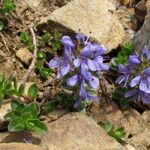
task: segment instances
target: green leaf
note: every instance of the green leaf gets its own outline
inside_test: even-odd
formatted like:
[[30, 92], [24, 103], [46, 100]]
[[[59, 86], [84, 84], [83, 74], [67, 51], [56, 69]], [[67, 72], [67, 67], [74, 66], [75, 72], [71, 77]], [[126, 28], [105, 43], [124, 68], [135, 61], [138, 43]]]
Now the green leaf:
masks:
[[16, 7], [15, 3], [14, 3], [10, 0], [3, 0], [2, 3], [2, 11], [3, 15], [8, 15], [8, 13], [16, 9]]
[[28, 96], [32, 98], [33, 99], [37, 97], [38, 91], [38, 86], [36, 84], [32, 84], [28, 90]]
[[102, 122], [97, 123], [104, 129], [107, 131], [105, 132], [110, 132], [112, 130], [113, 126], [110, 122], [103, 122], [105, 123]]
[[12, 111], [8, 113], [4, 116], [4, 118], [5, 120], [10, 121], [16, 119], [20, 119], [21, 113], [22, 112]]
[[20, 118], [18, 119], [14, 119], [9, 122], [8, 129], [9, 131], [13, 132], [25, 130], [25, 125], [24, 121]]
[[49, 41], [50, 43], [52, 38], [51, 35], [49, 33], [45, 33], [42, 37], [42, 42], [44, 45], [48, 45], [49, 43]]
[[4, 24], [1, 20], [0, 22], [0, 30], [1, 32], [4, 28]]
[[19, 87], [17, 92], [18, 96], [20, 96], [24, 93], [25, 87], [22, 83]]
[[27, 44], [32, 43], [32, 39], [30, 35], [28, 33], [24, 32], [22, 32], [20, 36], [20, 40], [22, 43]]
[[32, 112], [26, 112], [22, 114], [22, 117], [24, 121], [30, 120], [31, 119], [35, 119], [35, 117], [33, 117]]
[[65, 108], [68, 108], [73, 106], [74, 102], [74, 95], [71, 93], [61, 93], [60, 95], [59, 93], [60, 100], [61, 98], [60, 105], [61, 105]]
[[42, 108], [46, 113], [48, 113], [54, 110], [58, 105], [58, 101], [50, 101], [46, 103], [45, 103]]
[[25, 113], [31, 112], [32, 118], [37, 118], [38, 115], [40, 111], [40, 108], [38, 103], [34, 102], [35, 103], [31, 103], [27, 105], [26, 105], [22, 113], [24, 114]]
[[37, 59], [38, 59], [42, 60], [46, 58], [46, 54], [42, 51], [38, 51], [37, 55]]
[[52, 70], [49, 68], [42, 67], [39, 69], [39, 73], [42, 79], [46, 79], [50, 76], [52, 75]]
[[35, 48], [33, 43], [28, 43], [28, 47], [29, 51], [33, 52], [34, 48]]
[[11, 107], [13, 111], [16, 111], [21, 113], [25, 107], [25, 105], [18, 102], [19, 101], [13, 100], [11, 103]]
[[35, 119], [31, 120], [27, 120], [26, 122], [26, 126], [28, 130], [33, 131], [38, 134], [43, 134], [47, 131], [47, 127], [39, 120], [38, 119]]
[[125, 98], [125, 93], [129, 90], [131, 90], [124, 87], [118, 87], [113, 91], [112, 96], [113, 100], [121, 107], [124, 108], [129, 107], [129, 103], [131, 99], [132, 98], [127, 98], [129, 99]]
[[0, 74], [0, 83], [2, 83], [5, 79], [4, 75]]

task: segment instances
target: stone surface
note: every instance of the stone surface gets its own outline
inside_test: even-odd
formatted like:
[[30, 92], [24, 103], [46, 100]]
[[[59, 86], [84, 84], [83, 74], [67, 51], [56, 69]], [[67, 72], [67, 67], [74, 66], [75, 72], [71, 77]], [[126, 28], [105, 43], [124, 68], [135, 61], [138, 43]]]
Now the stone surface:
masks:
[[39, 6], [42, 2], [44, 0], [24, 0], [24, 2], [28, 4], [31, 8], [34, 7], [39, 7]]
[[107, 135], [107, 133], [99, 126], [93, 120], [86, 116], [78, 113], [72, 113], [64, 116], [58, 120], [49, 124], [48, 127], [48, 133], [44, 136], [42, 138], [42, 142], [44, 145], [47, 144], [50, 150], [98, 150], [121, 150], [122, 146], [116, 141]]
[[122, 150], [122, 146], [114, 139], [107, 135], [107, 133], [94, 121], [90, 118], [82, 114], [78, 113], [71, 113], [62, 117], [58, 120], [47, 124], [48, 128], [48, 132], [44, 135], [34, 135], [28, 132], [14, 133], [4, 133], [0, 134], [0, 142], [2, 143], [23, 142], [24, 138], [31, 141], [32, 143], [33, 144], [40, 145], [43, 149], [46, 148], [50, 150], [111, 150]]
[[142, 117], [142, 115], [140, 114], [135, 110], [131, 108], [124, 110], [120, 110], [116, 104], [112, 102], [111, 102], [105, 106], [102, 106], [101, 108], [93, 110], [93, 112], [90, 112], [89, 115], [91, 117], [96, 121], [99, 122], [103, 122], [108, 121], [112, 123], [115, 127], [124, 127], [124, 128], [126, 132], [126, 136], [127, 138], [129, 134], [133, 135], [137, 133], [139, 133], [143, 131], [146, 125], [146, 123]]
[[145, 121], [150, 125], [150, 110], [147, 110], [143, 112], [142, 116]]
[[142, 51], [145, 45], [147, 45], [150, 49], [150, 39], [149, 41], [150, 33], [150, 0], [148, 0], [147, 3], [147, 15], [146, 15], [144, 23], [141, 29], [136, 35], [134, 38], [134, 42], [133, 43], [136, 51]]
[[137, 147], [141, 148], [140, 147], [144, 149], [142, 150], [149, 150], [150, 148], [150, 128], [145, 128], [145, 130], [144, 131], [134, 135], [132, 138], [128, 139], [128, 143], [129, 143], [135, 147], [139, 148]]
[[16, 56], [23, 62], [27, 65], [29, 65], [31, 60], [32, 60], [32, 53], [25, 47], [26, 48], [22, 48], [17, 51]]
[[0, 143], [0, 150], [28, 150], [26, 149], [33, 150], [45, 150], [43, 149], [38, 146], [30, 144], [16, 143], [8, 143], [10, 144], [6, 143], [2, 143], [1, 145]]
[[2, 130], [6, 128], [7, 124], [4, 119], [4, 117], [6, 114], [11, 108], [10, 103], [6, 104], [3, 104], [1, 108], [0, 109], [0, 130]]
[[91, 39], [92, 37], [96, 42], [102, 44], [108, 48], [108, 52], [113, 49], [117, 47], [121, 43], [124, 36], [124, 31], [122, 26], [118, 20], [111, 12], [114, 12], [116, 8], [115, 7], [112, 3], [107, 0], [104, 1], [100, 0], [75, 0], [62, 7], [61, 8], [56, 10], [46, 18], [45, 18], [39, 23], [37, 27], [40, 31], [43, 30], [48, 30], [50, 31], [54, 29], [63, 32], [67, 34], [72, 34], [77, 33], [79, 29], [80, 29], [83, 34], [88, 35], [91, 31], [92, 33]]

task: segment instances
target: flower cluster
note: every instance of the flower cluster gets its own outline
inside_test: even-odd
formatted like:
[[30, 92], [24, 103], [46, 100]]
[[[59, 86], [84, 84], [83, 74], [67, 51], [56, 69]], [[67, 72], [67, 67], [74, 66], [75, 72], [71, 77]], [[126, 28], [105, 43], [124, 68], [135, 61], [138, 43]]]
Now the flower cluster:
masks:
[[133, 90], [129, 91], [125, 94], [125, 98], [126, 96], [127, 98], [132, 96], [133, 97], [137, 100], [141, 100], [145, 103], [150, 103], [150, 51], [146, 46], [143, 50], [142, 56], [137, 53], [134, 54], [129, 56], [128, 63], [128, 64], [124, 66], [121, 64], [119, 64], [118, 69], [121, 74], [122, 74], [116, 81], [116, 83], [120, 84], [122, 83], [127, 87], [133, 88]]
[[86, 100], [97, 100], [98, 98], [97, 96], [92, 94], [88, 92], [87, 87], [89, 87], [95, 90], [98, 89], [99, 85], [99, 80], [96, 76], [99, 71], [107, 70], [109, 69], [108, 65], [104, 63], [104, 57], [102, 57], [106, 50], [104, 46], [96, 44], [92, 44], [88, 39], [90, 38], [84, 36], [80, 33], [76, 35], [76, 41], [78, 42], [73, 42], [69, 36], [63, 36], [61, 40], [61, 41], [64, 46], [64, 54], [61, 58], [57, 56], [50, 60], [49, 64], [48, 64], [50, 68], [56, 68], [58, 73], [56, 78], [60, 78], [66, 75], [71, 77], [67, 78], [66, 84], [71, 87], [75, 87], [76, 86], [78, 87], [76, 91], [72, 91], [78, 95], [78, 97], [74, 100], [76, 101], [74, 105], [74, 107], [78, 107], [79, 106], [81, 101]]

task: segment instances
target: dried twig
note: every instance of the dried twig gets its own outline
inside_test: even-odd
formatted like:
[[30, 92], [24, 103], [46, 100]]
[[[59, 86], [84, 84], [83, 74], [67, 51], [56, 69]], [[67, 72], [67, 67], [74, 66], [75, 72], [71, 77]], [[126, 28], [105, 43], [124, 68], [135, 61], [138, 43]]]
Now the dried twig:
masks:
[[22, 82], [23, 85], [25, 85], [32, 71], [35, 67], [36, 62], [37, 58], [37, 44], [35, 34], [33, 28], [34, 27], [30, 27], [30, 31], [33, 39], [34, 50], [33, 55], [33, 59], [30, 65], [28, 70], [24, 76]]

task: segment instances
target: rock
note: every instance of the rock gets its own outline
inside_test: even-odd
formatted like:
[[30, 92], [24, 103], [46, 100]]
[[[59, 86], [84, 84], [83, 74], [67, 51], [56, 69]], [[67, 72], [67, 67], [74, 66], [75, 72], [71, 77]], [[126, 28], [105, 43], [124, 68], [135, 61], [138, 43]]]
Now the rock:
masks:
[[56, 6], [61, 7], [67, 4], [67, 3], [73, 1], [71, 0], [49, 0], [49, 2], [51, 5], [55, 5]]
[[147, 110], [143, 112], [142, 116], [145, 121], [150, 125], [150, 110]]
[[116, 9], [120, 6], [120, 2], [117, 0], [109, 0], [116, 8]]
[[100, 108], [95, 110], [95, 113], [94, 111], [89, 113], [89, 116], [93, 118], [95, 121], [100, 122], [104, 122], [108, 121], [112, 123], [115, 127], [124, 127], [124, 129], [126, 133], [126, 137], [131, 134], [132, 135], [133, 135], [142, 131], [143, 131], [145, 126], [146, 126], [146, 122], [143, 120], [142, 115], [141, 115], [135, 110], [131, 108], [124, 110], [120, 110], [116, 104], [112, 102], [111, 102], [105, 106], [103, 106]]
[[0, 131], [6, 128], [7, 127], [7, 123], [5, 122], [4, 117], [6, 114], [11, 108], [10, 103], [6, 104], [3, 104], [1, 108], [0, 109]]
[[27, 65], [29, 65], [32, 59], [32, 53], [25, 47], [26, 48], [21, 48], [17, 51], [16, 55], [21, 61]]
[[25, 0], [23, 1], [27, 4], [32, 8], [35, 7], [39, 7], [39, 6], [42, 2], [44, 0]]
[[46, 117], [47, 118], [46, 122], [50, 122], [58, 120], [59, 118], [67, 114], [68, 112], [69, 114], [69, 110], [65, 109], [67, 110], [61, 109], [57, 109], [59, 110], [55, 110], [47, 114]]
[[135, 15], [137, 19], [141, 22], [143, 22], [145, 18], [147, 11], [146, 4], [145, 0], [143, 0], [136, 4], [135, 8], [134, 6], [135, 11]]
[[139, 133], [143, 131], [146, 125], [146, 123], [143, 119], [141, 114], [136, 111], [135, 109], [130, 108], [122, 112], [124, 116], [127, 120], [128, 123], [123, 125], [125, 126], [124, 127], [126, 132], [131, 134], [132, 135]]
[[128, 144], [127, 144], [124, 149], [125, 150], [136, 150], [132, 145]]
[[102, 44], [107, 47], [109, 53], [112, 49], [113, 49], [117, 48], [120, 43], [121, 43], [124, 36], [124, 31], [122, 26], [119, 22], [117, 18], [110, 12], [115, 12], [115, 6], [107, 0], [104, 1], [100, 0], [75, 0], [60, 8], [56, 10], [51, 14], [47, 17], [41, 20], [37, 27], [38, 30], [41, 31], [45, 30], [50, 31], [55, 29], [66, 34], [73, 34], [77, 33], [79, 28], [84, 35], [89, 35], [90, 31], [92, 34], [91, 38], [97, 42]]
[[48, 145], [49, 149], [52, 150], [100, 150], [114, 149], [115, 150], [121, 150], [122, 146], [116, 141], [107, 135], [107, 133], [99, 126], [93, 120], [86, 116], [78, 113], [72, 113], [64, 116], [58, 120], [48, 124], [48, 133], [42, 137], [42, 142], [44, 145]]
[[149, 129], [147, 128], [146, 127], [144, 131], [137, 134], [133, 136], [133, 137], [128, 140], [128, 143], [132, 145], [137, 148], [140, 147], [141, 147], [141, 150], [148, 150], [150, 147], [150, 127]]
[[150, 5], [148, 5], [150, 2], [149, 2], [150, 0], [148, 0], [147, 3], [147, 15], [146, 15], [144, 23], [141, 29], [136, 35], [134, 38], [133, 44], [136, 51], [142, 52], [143, 49], [146, 44], [150, 49], [150, 39], [149, 41], [150, 33], [150, 26], [149, 28], [150, 22]]
[[28, 150], [26, 149], [35, 150], [45, 150], [43, 149], [38, 146], [31, 144], [16, 143], [8, 143], [10, 144], [6, 143], [2, 143], [1, 145], [0, 143], [0, 150]]

